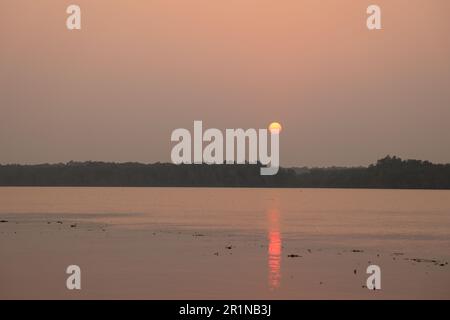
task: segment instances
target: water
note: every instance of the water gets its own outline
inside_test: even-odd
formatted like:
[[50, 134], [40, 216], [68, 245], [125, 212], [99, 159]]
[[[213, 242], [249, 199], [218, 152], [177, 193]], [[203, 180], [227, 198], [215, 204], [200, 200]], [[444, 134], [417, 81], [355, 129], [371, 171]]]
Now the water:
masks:
[[[400, 251], [404, 255], [446, 258], [450, 251], [450, 191], [401, 190], [299, 189], [251, 189], [193, 188], [0, 188], [0, 218], [33, 223], [57, 219], [105, 224], [119, 230], [121, 245], [132, 239], [126, 259], [138, 258], [146, 262], [136, 248], [139, 240], [139, 248], [146, 245], [147, 238], [137, 239], [137, 235], [147, 231], [189, 232], [190, 238], [177, 242], [175, 238], [165, 238], [165, 245], [158, 245], [158, 250], [176, 253], [186, 250], [193, 254], [216, 242], [223, 249], [221, 240], [237, 243], [242, 251], [238, 262], [243, 270], [255, 268], [253, 259], [260, 259], [261, 252], [251, 246], [261, 240], [266, 261], [262, 267], [259, 261], [259, 268], [267, 270], [265, 283], [269, 292], [279, 290], [284, 298], [292, 297], [287, 289], [289, 285], [282, 281], [284, 275], [295, 272], [294, 268], [286, 256], [289, 252], [324, 251], [339, 254], [355, 249], [390, 254]], [[193, 277], [206, 273], [186, 257], [178, 263], [192, 269]], [[90, 243], [103, 243], [102, 252], [108, 252], [108, 244], [119, 243], [117, 238], [97, 240], [94, 236]], [[200, 244], [194, 241], [187, 250], [186, 245], [194, 238], [191, 234], [208, 236], [210, 244]], [[200, 287], [198, 294], [188, 296], [196, 298], [205, 292], [216, 293], [213, 289]], [[233, 289], [222, 289], [235, 297]], [[169, 267], [161, 261], [161, 270]], [[63, 232], [59, 237], [68, 237]], [[16, 251], [24, 251], [19, 246]], [[170, 266], [174, 263], [170, 257]], [[161, 293], [165, 286], [161, 284]]]
[[272, 227], [289, 236], [316, 237], [314, 236], [374, 239], [423, 240], [432, 241], [449, 240], [450, 228], [450, 191], [406, 190], [327, 189], [264, 189], [190, 188], [0, 188], [0, 214], [48, 214], [65, 216], [94, 217], [99, 221], [125, 226], [163, 225], [188, 228], [229, 229], [239, 232], [250, 232], [267, 231]]

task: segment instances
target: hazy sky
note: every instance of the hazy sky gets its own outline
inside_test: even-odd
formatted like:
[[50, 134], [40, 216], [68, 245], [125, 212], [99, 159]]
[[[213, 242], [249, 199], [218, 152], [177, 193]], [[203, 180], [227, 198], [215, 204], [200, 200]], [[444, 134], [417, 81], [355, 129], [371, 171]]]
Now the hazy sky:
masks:
[[[147, 162], [170, 161], [170, 133], [177, 128], [192, 128], [194, 120], [203, 120], [205, 127], [228, 128], [265, 128], [272, 120], [281, 122], [284, 129], [281, 136], [281, 164], [286, 165], [366, 165], [387, 154], [450, 163], [450, 0], [177, 0], [67, 0], [2, 0], [0, 4], [0, 163], [24, 163], [63, 162], [73, 160], [136, 161]], [[371, 4], [381, 5], [383, 31], [369, 31], [366, 27], [366, 7]], [[76, 3], [82, 8], [82, 31], [66, 30], [66, 7]]]

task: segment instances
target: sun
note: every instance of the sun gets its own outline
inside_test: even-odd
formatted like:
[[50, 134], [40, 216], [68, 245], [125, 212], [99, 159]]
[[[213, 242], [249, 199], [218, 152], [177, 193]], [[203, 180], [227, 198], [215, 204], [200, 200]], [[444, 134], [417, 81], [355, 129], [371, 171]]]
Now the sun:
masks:
[[281, 124], [277, 122], [272, 122], [269, 126], [269, 130], [271, 134], [279, 134], [281, 132], [282, 128]]

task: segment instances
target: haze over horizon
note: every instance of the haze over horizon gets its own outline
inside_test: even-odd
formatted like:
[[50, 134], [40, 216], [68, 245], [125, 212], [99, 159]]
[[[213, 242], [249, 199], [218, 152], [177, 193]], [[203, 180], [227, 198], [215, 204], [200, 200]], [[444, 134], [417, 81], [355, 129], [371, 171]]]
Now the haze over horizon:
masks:
[[[438, 163], [450, 163], [450, 40], [448, 36], [450, 4], [448, 0], [399, 0], [343, 1], [285, 0], [281, 1], [253, 0], [210, 1], [206, 0], [98, 1], [76, 0], [82, 11], [82, 31], [68, 31], [65, 26], [67, 1], [44, 0], [37, 2], [21, 0], [5, 0], [0, 7], [0, 163], [54, 163], [71, 161], [170, 162], [171, 143], [170, 134], [176, 128], [193, 129], [193, 120], [202, 120], [205, 128], [266, 128], [273, 120], [282, 123], [280, 161], [282, 166], [354, 166], [371, 164], [388, 154]], [[369, 31], [366, 27], [366, 7], [377, 3], [382, 9], [382, 31]]]

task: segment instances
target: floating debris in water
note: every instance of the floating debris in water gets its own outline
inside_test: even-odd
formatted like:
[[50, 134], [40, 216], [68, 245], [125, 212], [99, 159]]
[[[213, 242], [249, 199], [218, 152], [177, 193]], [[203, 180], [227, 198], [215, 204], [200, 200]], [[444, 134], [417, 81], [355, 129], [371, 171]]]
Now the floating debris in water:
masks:
[[431, 263], [435, 265], [436, 266], [440, 266], [442, 267], [448, 265], [448, 262], [445, 262], [434, 259], [415, 258], [404, 258], [404, 260], [410, 261], [418, 263]]
[[194, 233], [193, 236], [196, 237], [203, 237], [206, 235], [199, 233]]

